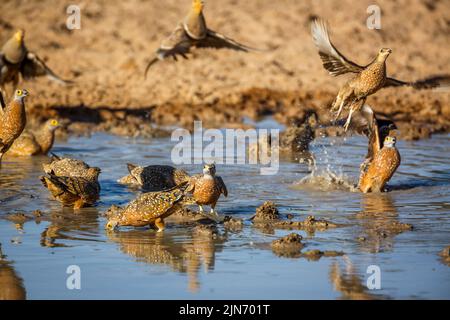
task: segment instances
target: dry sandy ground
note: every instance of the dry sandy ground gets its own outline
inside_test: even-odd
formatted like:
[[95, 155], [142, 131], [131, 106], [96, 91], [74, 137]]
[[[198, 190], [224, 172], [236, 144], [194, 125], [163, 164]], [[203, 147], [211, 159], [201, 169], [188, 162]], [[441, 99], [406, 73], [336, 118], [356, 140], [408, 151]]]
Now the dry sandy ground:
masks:
[[[125, 1], [111, 0], [79, 1], [82, 12], [81, 30], [68, 31], [65, 26], [67, 7], [72, 1], [43, 0], [39, 1], [1, 0], [0, 38], [2, 42], [20, 27], [26, 29], [26, 42], [28, 47], [45, 58], [52, 69], [64, 78], [74, 79], [77, 83], [70, 87], [63, 87], [44, 78], [22, 84], [31, 92], [28, 104], [30, 112], [42, 118], [52, 115], [70, 119], [75, 129], [80, 122], [90, 122], [97, 128], [123, 134], [146, 133], [143, 128], [150, 124], [191, 126], [194, 119], [203, 119], [205, 126], [240, 126], [243, 114], [254, 118], [273, 113], [280, 121], [288, 123], [308, 109], [318, 110], [321, 122], [328, 122], [328, 112], [321, 112], [330, 104], [340, 87], [349, 77], [332, 78], [323, 68], [310, 36], [310, 20], [316, 15], [327, 19], [331, 27], [332, 39], [340, 51], [359, 64], [367, 64], [382, 46], [394, 49], [388, 60], [388, 73], [400, 79], [411, 80], [437, 74], [450, 74], [450, 0], [415, 0], [377, 1], [382, 11], [382, 30], [369, 30], [366, 26], [367, 8], [374, 1], [330, 0], [210, 0], [206, 2], [205, 15], [211, 29], [221, 32], [249, 46], [273, 49], [262, 53], [243, 53], [226, 50], [196, 50], [189, 61], [165, 61], [154, 66], [145, 82], [143, 75], [144, 67], [161, 41], [184, 16], [190, 5], [190, 0], [135, 0]], [[410, 138], [426, 136], [431, 132], [450, 131], [450, 93], [388, 88], [369, 98], [368, 103], [378, 112], [399, 122], [405, 136]]]

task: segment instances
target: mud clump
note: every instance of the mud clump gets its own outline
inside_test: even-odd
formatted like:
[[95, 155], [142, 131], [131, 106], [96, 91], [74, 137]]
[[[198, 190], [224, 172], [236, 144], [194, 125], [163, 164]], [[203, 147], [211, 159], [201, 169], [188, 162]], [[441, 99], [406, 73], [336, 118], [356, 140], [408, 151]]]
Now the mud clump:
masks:
[[317, 219], [313, 216], [309, 216], [303, 221], [294, 221], [290, 220], [286, 221], [277, 221], [273, 223], [273, 227], [277, 229], [300, 230], [304, 230], [308, 232], [313, 233], [316, 231], [324, 231], [331, 228], [335, 228], [339, 226], [339, 225], [323, 219]]
[[225, 216], [224, 219], [223, 223], [225, 228], [232, 231], [240, 231], [243, 229], [244, 225], [244, 223], [242, 219], [239, 219], [228, 216]]
[[307, 112], [305, 116], [298, 120], [297, 119], [293, 120], [293, 124], [289, 126], [286, 130], [281, 133], [280, 138], [280, 151], [293, 153], [304, 152], [309, 150], [309, 145], [315, 138], [315, 132], [314, 128], [317, 124], [317, 117], [316, 113], [312, 112]]
[[327, 229], [331, 227], [337, 227], [337, 225], [335, 224], [322, 219], [317, 219], [313, 216], [308, 216], [302, 223], [302, 225], [306, 228], [323, 229], [323, 230]]
[[192, 232], [195, 236], [208, 238], [213, 239], [218, 239], [219, 237], [219, 235], [217, 227], [214, 225], [205, 225], [202, 224], [195, 226]]
[[302, 236], [296, 233], [292, 233], [288, 235], [279, 239], [273, 241], [271, 244], [272, 251], [278, 256], [291, 257], [298, 257], [302, 248], [304, 247], [303, 243], [301, 242]]
[[43, 212], [42, 211], [37, 209], [36, 211], [35, 209], [32, 213], [34, 217], [38, 218], [42, 216], [43, 214]]
[[252, 218], [254, 226], [268, 233], [273, 233], [274, 229], [303, 230], [312, 233], [316, 231], [323, 231], [332, 228], [340, 227], [339, 225], [323, 219], [317, 219], [313, 216], [309, 216], [303, 221], [292, 221], [293, 215], [291, 214], [287, 215], [288, 220], [281, 220], [281, 216], [275, 204], [271, 201], [266, 201], [265, 203], [256, 209], [256, 215]]
[[261, 206], [256, 209], [256, 214], [253, 218], [254, 223], [255, 222], [260, 222], [275, 221], [280, 219], [280, 215], [278, 210], [275, 204], [271, 201], [266, 201]]
[[443, 263], [450, 267], [450, 246], [448, 246], [442, 250], [439, 254]]
[[177, 223], [202, 222], [203, 223], [213, 223], [215, 222], [211, 219], [203, 215], [198, 212], [185, 207], [183, 207], [178, 210], [173, 213], [173, 214], [166, 218], [166, 221], [171, 221]]
[[323, 257], [334, 257], [343, 256], [344, 254], [344, 252], [336, 251], [325, 251], [317, 250], [318, 249], [314, 250], [307, 251], [301, 254], [300, 256], [305, 258], [308, 260], [316, 261]]

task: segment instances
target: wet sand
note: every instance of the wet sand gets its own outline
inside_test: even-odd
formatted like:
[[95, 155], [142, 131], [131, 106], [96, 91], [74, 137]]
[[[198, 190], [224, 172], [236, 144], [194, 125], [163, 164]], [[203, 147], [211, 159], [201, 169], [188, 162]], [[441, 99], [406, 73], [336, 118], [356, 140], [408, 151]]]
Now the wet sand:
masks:
[[[448, 1], [405, 0], [399, 1], [378, 1], [382, 11], [382, 30], [370, 30], [366, 28], [367, 8], [372, 1], [304, 1], [288, 0], [277, 2], [266, 0], [237, 3], [231, 0], [207, 1], [205, 12], [210, 27], [248, 45], [270, 50], [266, 52], [249, 54], [229, 51], [199, 50], [193, 52], [191, 60], [175, 62], [168, 61], [155, 65], [145, 82], [143, 75], [144, 67], [161, 41], [184, 15], [189, 5], [189, 1], [91, 1], [82, 3], [82, 30], [68, 31], [65, 27], [65, 3], [50, 0], [26, 2], [2, 1], [2, 9], [0, 42], [5, 40], [17, 27], [26, 28], [26, 42], [30, 50], [37, 51], [60, 76], [77, 81], [74, 86], [62, 87], [43, 78], [23, 84], [31, 93], [28, 105], [29, 113], [41, 120], [55, 116], [72, 121], [69, 132], [81, 134], [95, 130], [105, 131], [125, 136], [160, 136], [162, 132], [153, 130], [152, 126], [178, 125], [190, 128], [194, 119], [201, 119], [206, 127], [242, 127], [242, 116], [254, 119], [271, 113], [282, 123], [290, 123], [309, 109], [316, 110], [323, 125], [330, 121], [327, 109], [347, 77], [332, 78], [323, 68], [308, 31], [311, 18], [321, 16], [329, 21], [333, 40], [339, 50], [359, 64], [369, 63], [380, 47], [390, 47], [394, 52], [388, 60], [388, 74], [409, 81], [437, 74], [450, 73], [450, 52], [446, 49], [450, 40], [448, 17], [450, 6]], [[448, 132], [450, 127], [450, 92], [417, 91], [407, 88], [389, 88], [378, 93], [367, 101], [379, 114], [395, 120], [401, 129], [401, 136], [406, 139], [426, 138], [437, 132]]]

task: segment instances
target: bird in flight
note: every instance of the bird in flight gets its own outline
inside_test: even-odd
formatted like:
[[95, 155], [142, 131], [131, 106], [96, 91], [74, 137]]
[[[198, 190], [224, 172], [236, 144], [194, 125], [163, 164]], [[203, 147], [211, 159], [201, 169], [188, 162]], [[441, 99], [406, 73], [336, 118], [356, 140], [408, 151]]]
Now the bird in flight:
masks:
[[326, 22], [320, 19], [316, 19], [312, 21], [311, 29], [313, 40], [317, 48], [324, 67], [332, 76], [337, 76], [348, 73], [356, 74], [340, 89], [330, 111], [337, 112], [335, 121], [339, 118], [344, 108], [350, 109], [344, 128], [347, 131], [349, 127], [353, 113], [363, 107], [368, 96], [375, 93], [382, 88], [391, 87], [408, 86], [417, 89], [429, 89], [441, 87], [450, 87], [450, 76], [446, 75], [429, 77], [424, 79], [411, 82], [402, 81], [387, 76], [386, 67], [386, 60], [393, 51], [389, 48], [381, 48], [372, 62], [364, 66], [359, 65], [351, 61], [338, 51], [330, 39]]
[[148, 71], [153, 64], [166, 58], [171, 56], [175, 61], [180, 56], [188, 60], [187, 55], [193, 47], [198, 48], [211, 48], [220, 49], [225, 48], [234, 50], [247, 52], [252, 51], [257, 51], [259, 50], [239, 43], [227, 37], [208, 28], [203, 14], [204, 0], [193, 0], [192, 5], [188, 14], [175, 28], [168, 38], [164, 39], [159, 47], [156, 51], [156, 55], [147, 65], [145, 71], [145, 78]]

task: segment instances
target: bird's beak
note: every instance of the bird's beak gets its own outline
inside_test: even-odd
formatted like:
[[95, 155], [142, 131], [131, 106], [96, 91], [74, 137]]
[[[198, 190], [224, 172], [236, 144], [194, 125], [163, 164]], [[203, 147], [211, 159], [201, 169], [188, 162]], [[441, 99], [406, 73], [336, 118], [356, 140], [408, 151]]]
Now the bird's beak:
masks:
[[14, 36], [16, 40], [20, 43], [23, 41], [24, 35], [24, 31], [22, 30], [18, 30], [15, 34]]
[[106, 230], [114, 231], [117, 227], [117, 222], [108, 222], [105, 227]]

